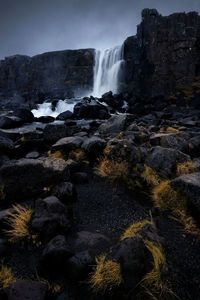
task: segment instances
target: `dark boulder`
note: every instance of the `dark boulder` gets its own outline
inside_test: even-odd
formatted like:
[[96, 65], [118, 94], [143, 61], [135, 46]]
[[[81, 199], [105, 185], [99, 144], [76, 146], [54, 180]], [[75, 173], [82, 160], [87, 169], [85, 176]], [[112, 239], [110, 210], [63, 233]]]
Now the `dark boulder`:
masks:
[[97, 157], [100, 153], [101, 154], [106, 145], [106, 141], [105, 140], [95, 136], [90, 137], [92, 138], [85, 139], [85, 140], [82, 145], [81, 148], [85, 150], [86, 152], [87, 153], [93, 158]]
[[32, 222], [31, 226], [34, 231], [40, 234], [40, 237], [45, 238], [43, 239], [48, 240], [56, 235], [61, 234], [63, 234], [67, 232], [71, 226], [71, 224], [69, 212], [67, 207], [59, 201], [56, 197], [52, 196], [46, 198], [42, 200], [42, 199], [37, 200], [35, 206], [35, 213]]
[[54, 195], [60, 199], [65, 205], [70, 204], [76, 201], [77, 199], [77, 194], [76, 189], [72, 183], [70, 182], [63, 182], [56, 186], [55, 187], [52, 192], [53, 194]]
[[131, 121], [131, 116], [127, 115], [117, 115], [113, 116], [106, 122], [101, 125], [100, 124], [99, 131], [101, 134], [110, 135], [114, 135], [118, 134], [122, 131], [130, 124], [132, 120]]
[[59, 114], [56, 118], [58, 120], [64, 120], [71, 119], [73, 117], [73, 113], [70, 111], [68, 110], [64, 112]]
[[12, 151], [14, 148], [14, 144], [12, 140], [11, 139], [0, 136], [0, 152], [3, 153], [7, 154], [11, 152], [12, 152]]
[[54, 117], [48, 116], [42, 116], [38, 118], [35, 118], [35, 121], [37, 122], [46, 123], [44, 124], [48, 123], [52, 123], [55, 119]]
[[0, 119], [0, 128], [5, 129], [9, 129], [18, 127], [22, 125], [23, 123], [21, 119], [17, 117], [13, 116], [1, 116]]
[[43, 135], [46, 142], [53, 143], [57, 142], [60, 139], [65, 137], [70, 136], [71, 132], [69, 128], [64, 124], [48, 124], [44, 129]]
[[157, 133], [159, 134], [155, 134], [150, 137], [150, 142], [152, 146], [157, 146], [159, 145], [165, 148], [169, 148], [176, 149], [180, 151], [188, 153], [189, 148], [188, 146], [188, 142], [181, 137], [180, 138], [177, 134], [169, 133], [168, 134], [162, 133]]
[[99, 104], [96, 100], [93, 100], [89, 101], [82, 101], [76, 104], [74, 108], [74, 115], [79, 118], [92, 119], [105, 119], [109, 118], [109, 116], [107, 108], [103, 105]]
[[83, 172], [75, 172], [71, 177], [73, 182], [77, 184], [84, 184], [88, 183], [89, 180], [88, 175], [87, 173]]
[[76, 281], [85, 278], [86, 275], [92, 270], [92, 266], [94, 263], [94, 258], [93, 258], [88, 250], [84, 251], [77, 253], [69, 259], [68, 258], [67, 265], [67, 271], [68, 275], [71, 280]]
[[52, 146], [52, 150], [56, 151], [59, 150], [63, 150], [67, 152], [71, 152], [69, 151], [81, 148], [81, 146], [84, 140], [83, 138], [76, 136], [69, 136], [71, 137], [66, 137], [59, 140]]
[[21, 119], [23, 123], [30, 123], [34, 121], [34, 116], [32, 112], [28, 109], [23, 108], [19, 108], [19, 109], [14, 110], [13, 115]]

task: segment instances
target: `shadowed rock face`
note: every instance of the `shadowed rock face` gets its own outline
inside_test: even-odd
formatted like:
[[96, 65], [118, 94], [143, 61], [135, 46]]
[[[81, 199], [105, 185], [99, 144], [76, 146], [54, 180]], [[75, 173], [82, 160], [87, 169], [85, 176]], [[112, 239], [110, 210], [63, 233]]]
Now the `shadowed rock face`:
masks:
[[196, 76], [200, 76], [200, 17], [196, 12], [184, 13], [176, 13], [169, 16], [163, 17], [154, 9], [146, 9], [142, 11], [142, 23], [138, 26], [136, 36], [128, 37], [124, 44], [124, 54], [126, 62], [126, 85], [127, 89], [137, 96], [146, 96], [151, 97], [162, 96], [167, 97], [176, 90], [176, 86], [182, 84], [190, 84]]
[[5, 58], [5, 60], [0, 60], [0, 96], [11, 97], [16, 94], [23, 96], [27, 100], [37, 101], [45, 97], [50, 97], [59, 98], [70, 97], [75, 91], [78, 92], [91, 89], [93, 84], [93, 67], [94, 49], [85, 49], [83, 50], [69, 50], [52, 52], [46, 53], [32, 57], [17, 55]]

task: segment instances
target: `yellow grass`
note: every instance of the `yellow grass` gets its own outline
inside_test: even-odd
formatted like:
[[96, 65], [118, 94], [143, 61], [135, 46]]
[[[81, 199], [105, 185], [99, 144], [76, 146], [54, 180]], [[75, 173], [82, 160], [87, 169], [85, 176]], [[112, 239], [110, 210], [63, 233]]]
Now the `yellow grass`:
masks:
[[135, 223], [134, 223], [128, 228], [126, 230], [121, 237], [121, 241], [125, 239], [130, 237], [134, 237], [138, 236], [138, 232], [142, 230], [146, 225], [152, 224], [152, 221], [147, 220], [143, 220], [143, 221]]
[[9, 225], [10, 229], [4, 231], [7, 234], [11, 241], [15, 242], [26, 238], [31, 238], [31, 235], [29, 229], [29, 225], [33, 214], [33, 210], [32, 209], [27, 207], [23, 207], [23, 206], [18, 204], [18, 205], [13, 206], [14, 211], [9, 213], [8, 217], [5, 220], [6, 224]]
[[170, 180], [167, 180], [162, 182], [157, 186], [153, 189], [153, 199], [155, 207], [159, 209], [162, 212], [171, 212], [175, 214], [175, 215], [179, 215], [181, 212], [186, 211], [186, 201], [185, 197], [180, 197], [179, 193], [178, 193], [172, 188], [170, 184]]
[[76, 161], [77, 162], [81, 162], [85, 160], [86, 159], [86, 155], [84, 150], [80, 149], [75, 149], [77, 150], [72, 150], [69, 154], [69, 158]]
[[166, 131], [169, 132], [177, 133], [180, 131], [178, 129], [174, 128], [169, 126], [169, 127], [166, 128]]
[[123, 162], [119, 162], [112, 160], [106, 159], [102, 159], [99, 164], [95, 169], [96, 174], [97, 174], [102, 177], [106, 177], [113, 181], [118, 179], [127, 180], [127, 179], [129, 176], [129, 170], [130, 166], [129, 166], [128, 162], [122, 161]]
[[105, 254], [96, 259], [97, 266], [92, 275], [90, 281], [92, 288], [95, 292], [105, 292], [106, 290], [110, 291], [119, 286], [122, 282], [122, 278], [120, 268], [120, 264], [110, 260], [106, 260], [106, 256]]
[[52, 158], [56, 158], [54, 159], [59, 158], [65, 159], [65, 154], [64, 156], [63, 152], [58, 150], [59, 151], [52, 152], [49, 150], [48, 152], [48, 156]]
[[2, 264], [0, 268], [0, 290], [8, 288], [10, 285], [16, 281], [16, 279], [12, 272], [11, 268], [9, 268], [5, 266]]
[[146, 165], [145, 166], [145, 170], [141, 175], [142, 178], [150, 185], [155, 186], [159, 184], [161, 180], [157, 173], [150, 167]]
[[177, 176], [180, 176], [185, 174], [189, 174], [193, 172], [196, 172], [197, 170], [197, 168], [195, 164], [191, 161], [187, 161], [182, 163], [177, 164], [177, 172], [176, 170]]

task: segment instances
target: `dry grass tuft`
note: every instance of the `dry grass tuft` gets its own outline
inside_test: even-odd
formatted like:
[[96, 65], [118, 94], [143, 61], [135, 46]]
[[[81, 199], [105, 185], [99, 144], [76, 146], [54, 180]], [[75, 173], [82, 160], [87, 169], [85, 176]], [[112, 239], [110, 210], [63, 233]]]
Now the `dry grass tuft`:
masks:
[[163, 248], [159, 243], [156, 243], [146, 240], [144, 242], [146, 246], [151, 253], [153, 258], [153, 267], [152, 271], [151, 271], [145, 275], [141, 283], [141, 287], [144, 289], [145, 293], [153, 299], [170, 299], [175, 298], [175, 294], [173, 292], [166, 284], [163, 280], [163, 275], [166, 271], [166, 260]]
[[153, 186], [157, 186], [161, 181], [161, 180], [158, 174], [150, 167], [146, 165], [145, 166], [145, 170], [141, 175], [141, 176], [147, 183], [148, 184]]
[[170, 184], [170, 180], [167, 180], [162, 182], [157, 186], [153, 189], [153, 199], [155, 207], [159, 209], [162, 212], [170, 212], [178, 216], [184, 212], [186, 211], [186, 200], [184, 197], [180, 197], [179, 193], [174, 190], [171, 186]]
[[54, 159], [58, 158], [65, 159], [66, 158], [63, 152], [58, 150], [59, 151], [51, 152], [51, 150], [48, 151], [48, 156], [52, 158], [56, 158]]
[[17, 280], [16, 279], [12, 272], [11, 268], [9, 268], [7, 267], [2, 264], [1, 263], [0, 272], [0, 290], [6, 289], [7, 288], [13, 283]]
[[5, 220], [6, 224], [9, 225], [10, 229], [4, 231], [9, 236], [10, 240], [10, 241], [14, 242], [27, 238], [31, 238], [31, 234], [29, 229], [29, 225], [34, 211], [30, 208], [26, 207], [22, 207], [24, 206], [18, 204], [18, 205], [13, 206], [14, 211], [9, 213], [8, 217]]
[[95, 292], [105, 292], [106, 290], [110, 291], [119, 286], [122, 282], [122, 278], [120, 268], [120, 264], [110, 260], [106, 260], [106, 256], [105, 254], [96, 259], [97, 266], [92, 275], [90, 281], [92, 288]]
[[102, 159], [99, 164], [95, 169], [95, 173], [102, 177], [106, 177], [113, 181], [120, 179], [124, 180], [126, 181], [130, 174], [129, 167], [130, 169], [129, 163], [124, 161], [120, 162], [114, 161], [115, 160]]
[[180, 131], [178, 129], [174, 128], [169, 126], [169, 127], [166, 128], [166, 131], [169, 132], [177, 133]]
[[176, 170], [177, 176], [179, 176], [192, 173], [197, 171], [197, 168], [195, 164], [191, 161], [185, 161], [187, 162], [179, 163], [177, 166], [177, 172]]
[[144, 221], [138, 222], [133, 224], [128, 228], [126, 230], [123, 234], [120, 239], [121, 241], [127, 238], [135, 237], [138, 236], [138, 232], [142, 230], [146, 225], [152, 224], [152, 221], [146, 220], [142, 220]]
[[69, 159], [75, 160], [77, 162], [81, 162], [85, 160], [86, 158], [86, 154], [84, 150], [80, 149], [75, 149], [77, 150], [72, 150], [69, 154]]

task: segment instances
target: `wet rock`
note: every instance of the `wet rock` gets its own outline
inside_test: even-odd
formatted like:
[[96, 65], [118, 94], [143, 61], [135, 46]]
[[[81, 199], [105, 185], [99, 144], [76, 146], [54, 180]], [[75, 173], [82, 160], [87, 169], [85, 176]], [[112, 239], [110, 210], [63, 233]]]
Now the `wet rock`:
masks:
[[74, 202], [77, 200], [77, 193], [75, 188], [73, 184], [69, 182], [63, 182], [55, 187], [52, 192], [54, 196], [55, 195], [59, 199], [66, 205]]
[[71, 119], [73, 115], [74, 114], [70, 111], [68, 110], [64, 112], [59, 114], [56, 118], [58, 120], [64, 120]]
[[56, 274], [60, 275], [63, 270], [65, 271], [66, 266], [65, 263], [67, 259], [73, 255], [71, 250], [68, 244], [67, 243], [66, 239], [63, 235], [59, 235], [55, 237], [47, 244], [47, 245], [44, 250], [41, 259], [41, 265], [42, 269], [55, 276]]
[[175, 170], [177, 162], [178, 163], [182, 163], [186, 161], [191, 161], [190, 156], [183, 153], [182, 152], [175, 149], [165, 148], [159, 146], [155, 146], [157, 147], [152, 148], [151, 152], [148, 158], [147, 159], [147, 165], [149, 166], [157, 172], [162, 175], [166, 177], [172, 176]]
[[44, 134], [44, 139], [46, 142], [53, 143], [57, 142], [60, 139], [65, 137], [70, 136], [71, 132], [69, 128], [64, 124], [48, 124], [44, 129], [43, 136]]
[[71, 159], [68, 159], [67, 161], [67, 165], [70, 171], [70, 174], [72, 174], [76, 172], [80, 169], [80, 163], [77, 162]]
[[85, 140], [82, 145], [81, 148], [85, 150], [91, 157], [92, 158], [94, 158], [98, 156], [102, 152], [106, 145], [106, 141], [105, 140], [98, 137], [93, 136], [93, 137], [86, 139]]
[[34, 116], [32, 112], [28, 109], [23, 108], [19, 108], [19, 109], [14, 110], [14, 114], [13, 112], [14, 116], [15, 116], [21, 119], [23, 123], [32, 123], [34, 119]]
[[87, 250], [78, 253], [71, 257], [67, 262], [67, 272], [70, 279], [74, 280], [78, 280], [85, 277], [89, 272], [91, 269], [92, 264], [94, 264], [94, 258], [91, 256], [89, 251]]
[[198, 172], [196, 173], [194, 173], [180, 176], [180, 177], [174, 179], [171, 183], [173, 187], [177, 189], [188, 198], [189, 203], [191, 207], [195, 209], [199, 216], [200, 214], [200, 173]]
[[34, 152], [29, 152], [26, 156], [26, 158], [31, 159], [36, 159], [41, 155], [36, 151], [32, 151]]
[[11, 139], [0, 136], [0, 151], [1, 153], [5, 153], [7, 154], [11, 152], [12, 152], [12, 151], [14, 148], [14, 144], [12, 140]]
[[5, 204], [9, 201], [13, 202], [26, 200], [31, 198], [37, 195], [43, 191], [44, 187], [48, 187], [64, 180], [69, 180], [69, 172], [66, 161], [61, 159], [43, 158], [38, 159], [27, 159], [13, 160], [5, 163], [0, 169], [1, 182], [1, 186], [3, 193], [1, 193], [1, 203]]
[[190, 139], [189, 142], [190, 148], [190, 152], [192, 155], [199, 156], [200, 150], [200, 135], [196, 136]]
[[141, 238], [137, 237], [127, 238], [121, 242], [115, 250], [115, 254], [113, 256], [116, 261], [120, 263], [122, 276], [124, 285], [129, 288], [133, 288], [137, 286], [147, 272], [151, 270], [152, 264], [152, 257], [150, 253]]
[[102, 134], [108, 135], [117, 134], [124, 130], [128, 124], [131, 117], [127, 115], [115, 115], [117, 116], [112, 116], [107, 122], [102, 124], [99, 128], [99, 132]]
[[46, 198], [42, 200], [40, 199], [36, 201], [35, 208], [35, 213], [32, 222], [32, 229], [39, 233], [45, 240], [48, 240], [56, 235], [66, 233], [69, 229], [71, 227], [71, 223], [69, 217], [69, 212], [66, 206], [59, 201], [57, 197], [52, 196]]
[[54, 122], [55, 118], [50, 116], [42, 116], [38, 118], [35, 118], [36, 123], [37, 122], [46, 123], [50, 123]]
[[175, 134], [166, 134], [158, 133], [160, 134], [155, 134], [150, 137], [150, 142], [152, 146], [156, 146], [159, 145], [165, 148], [169, 148], [176, 149], [180, 151], [185, 152], [187, 153], [189, 149], [188, 147], [188, 143], [182, 138], [180, 137]]
[[10, 285], [6, 291], [7, 296], [7, 300], [45, 300], [48, 288], [46, 284], [40, 282], [36, 282], [25, 280], [17, 280], [16, 282]]
[[59, 140], [52, 146], [52, 150], [56, 151], [57, 150], [63, 150], [67, 152], [70, 152], [72, 150], [79, 149], [81, 146], [84, 140], [83, 138], [79, 137], [74, 137], [70, 136], [72, 137], [66, 137]]
[[74, 115], [79, 118], [92, 119], [105, 119], [109, 118], [109, 116], [107, 108], [103, 105], [99, 104], [96, 100], [88, 100], [90, 101], [85, 100], [76, 104], [74, 108]]
[[12, 116], [1, 116], [0, 119], [0, 128], [4, 129], [8, 129], [15, 128], [21, 126], [23, 122], [22, 121], [20, 118]]

